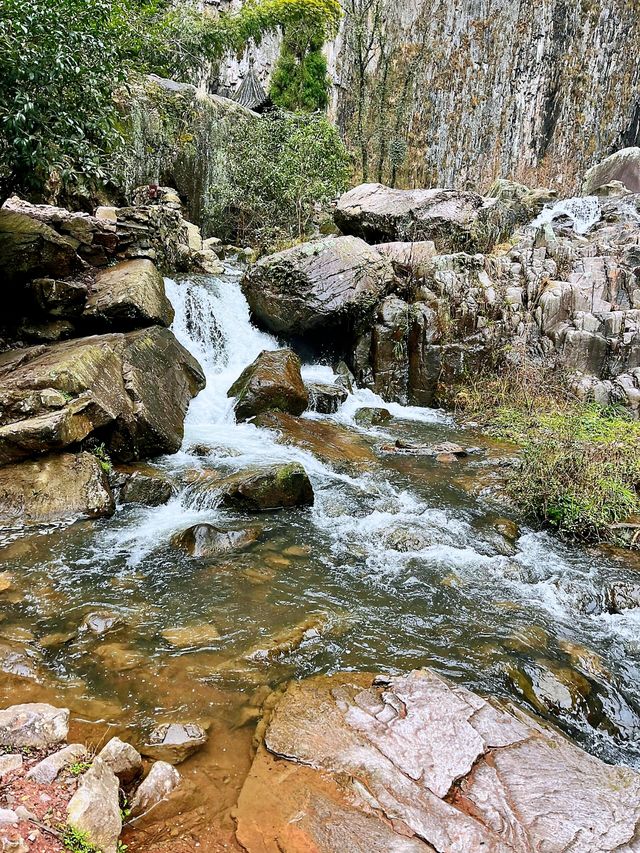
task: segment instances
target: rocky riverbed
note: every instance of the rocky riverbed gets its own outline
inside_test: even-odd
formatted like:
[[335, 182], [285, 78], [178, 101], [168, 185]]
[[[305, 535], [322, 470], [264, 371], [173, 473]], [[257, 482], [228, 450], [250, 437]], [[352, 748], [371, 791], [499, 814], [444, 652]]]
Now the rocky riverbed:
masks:
[[[28, 849], [55, 850], [66, 823], [96, 833], [80, 814], [102, 814], [89, 798], [94, 785], [111, 792], [109, 835], [93, 839], [108, 853], [121, 837], [131, 850], [528, 850], [534, 848], [580, 851], [639, 849], [637, 805], [640, 717], [637, 559], [632, 551], [574, 546], [526, 525], [504, 492], [517, 452], [433, 407], [442, 387], [508, 342], [557, 367], [584, 393], [637, 410], [637, 197], [615, 185], [605, 190], [583, 236], [584, 208], [544, 206], [546, 195], [503, 182], [490, 197], [436, 190], [407, 195], [375, 186], [359, 187], [340, 200], [335, 219], [349, 235], [322, 238], [246, 265], [248, 253], [202, 240], [168, 188], [125, 209], [99, 209], [94, 217], [10, 200], [0, 213], [0, 244], [15, 302], [3, 329], [6, 348], [0, 359], [0, 670], [0, 707], [15, 721], [17, 704], [48, 703], [70, 728], [39, 746], [15, 742], [13, 722], [0, 729], [3, 777], [0, 835]], [[44, 760], [47, 790], [25, 781]], [[136, 764], [126, 779], [114, 763], [117, 752]], [[40, 808], [41, 795], [52, 796], [51, 814]]]

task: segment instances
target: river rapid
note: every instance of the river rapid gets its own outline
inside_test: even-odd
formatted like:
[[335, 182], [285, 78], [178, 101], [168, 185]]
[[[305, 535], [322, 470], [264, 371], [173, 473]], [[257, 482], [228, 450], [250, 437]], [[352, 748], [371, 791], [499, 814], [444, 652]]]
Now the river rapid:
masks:
[[[375, 467], [360, 470], [326, 464], [308, 451], [279, 442], [276, 434], [248, 423], [236, 424], [226, 389], [261, 350], [279, 348], [279, 341], [253, 327], [239, 284], [240, 268], [228, 265], [223, 276], [167, 279], [167, 293], [175, 309], [174, 333], [205, 369], [208, 385], [190, 405], [181, 452], [153, 462], [183, 486], [161, 507], [122, 506], [111, 519], [78, 523], [8, 538], [0, 550], [0, 562], [16, 577], [18, 589], [0, 603], [0, 644], [28, 657], [32, 671], [1, 676], [0, 699], [6, 703], [44, 699], [73, 708], [77, 727], [100, 741], [107, 733], [167, 720], [196, 720], [210, 726], [208, 746], [181, 768], [188, 781], [178, 816], [161, 815], [181, 838], [189, 837], [204, 850], [233, 849], [230, 811], [250, 761], [251, 741], [260, 706], [270, 691], [291, 678], [341, 670], [396, 672], [426, 666], [475, 690], [506, 697], [542, 714], [590, 751], [605, 759], [640, 767], [640, 610], [613, 615], [602, 610], [603, 593], [612, 581], [636, 578], [640, 567], [633, 556], [565, 544], [551, 534], [530, 529], [493, 491], [515, 451], [455, 422], [441, 411], [385, 403], [368, 390], [355, 390], [335, 415], [305, 414], [305, 419], [332, 419], [362, 437], [378, 455]], [[280, 511], [250, 518], [225, 510], [189, 487], [189, 471], [211, 468], [223, 474], [265, 462], [301, 461], [316, 492], [313, 509]], [[201, 520], [234, 529], [259, 525], [260, 541], [242, 553], [206, 559], [187, 558], [170, 545], [170, 536]], [[379, 449], [400, 440], [428, 444], [451, 440], [476, 451], [448, 466], [421, 455], [384, 453]], [[86, 613], [102, 610], [118, 612], [125, 627], [103, 638], [76, 632]], [[297, 647], [262, 661], [249, 653], [299, 626], [311, 626]], [[394, 418], [382, 427], [363, 429], [353, 421], [358, 408], [384, 405]], [[328, 382], [334, 378], [331, 366], [310, 363], [302, 368], [305, 381]], [[506, 516], [520, 525], [511, 543], [495, 527]], [[174, 629], [181, 629], [179, 645], [170, 639]], [[131, 838], [131, 850], [142, 844], [138, 836]]]

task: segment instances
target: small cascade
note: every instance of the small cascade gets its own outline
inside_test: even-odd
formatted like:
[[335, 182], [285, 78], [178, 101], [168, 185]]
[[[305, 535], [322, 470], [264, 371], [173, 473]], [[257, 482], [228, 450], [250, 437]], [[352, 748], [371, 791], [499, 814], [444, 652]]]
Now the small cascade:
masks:
[[601, 220], [602, 212], [600, 201], [596, 196], [586, 196], [584, 197], [575, 197], [558, 201], [552, 205], [547, 205], [542, 211], [530, 224], [529, 228], [537, 228], [552, 223], [555, 219], [565, 216], [571, 219], [575, 233], [579, 235], [585, 234], [597, 223]]

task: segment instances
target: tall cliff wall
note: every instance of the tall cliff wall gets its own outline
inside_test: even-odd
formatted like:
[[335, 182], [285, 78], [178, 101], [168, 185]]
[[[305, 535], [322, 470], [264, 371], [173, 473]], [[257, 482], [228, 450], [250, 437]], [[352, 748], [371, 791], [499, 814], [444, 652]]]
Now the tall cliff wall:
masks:
[[[383, 0], [344, 0], [345, 16], [337, 41], [326, 47], [333, 85], [332, 113], [359, 162], [364, 161], [367, 178], [406, 185], [474, 185], [484, 189], [496, 175], [531, 183], [553, 185], [568, 193], [578, 189], [582, 175], [595, 161], [619, 148], [640, 143], [640, 64], [635, 60], [640, 46], [640, 10], [636, 0]], [[226, 64], [221, 80], [231, 83], [238, 77], [231, 62]], [[267, 78], [273, 57], [260, 63], [260, 49], [254, 51], [263, 77]]]

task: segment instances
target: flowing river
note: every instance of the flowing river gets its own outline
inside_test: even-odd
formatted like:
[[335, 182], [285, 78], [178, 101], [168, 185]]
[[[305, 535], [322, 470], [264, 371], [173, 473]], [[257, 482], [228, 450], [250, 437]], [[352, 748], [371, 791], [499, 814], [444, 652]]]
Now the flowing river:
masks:
[[[205, 369], [208, 387], [190, 404], [182, 451], [154, 462], [183, 485], [166, 506], [123, 506], [112, 519], [84, 522], [12, 538], [0, 551], [2, 562], [18, 579], [19, 591], [6, 601], [0, 614], [0, 643], [27, 654], [33, 677], [3, 676], [0, 695], [5, 704], [42, 698], [72, 707], [99, 740], [110, 730], [168, 720], [196, 720], [210, 725], [208, 746], [183, 766], [191, 785], [173, 822], [175, 834], [191, 837], [203, 850], [233, 849], [229, 811], [249, 765], [251, 740], [260, 705], [269, 691], [290, 678], [340, 670], [399, 671], [426, 666], [482, 692], [504, 696], [541, 713], [598, 756], [640, 767], [640, 610], [611, 615], [601, 607], [605, 588], [616, 580], [634, 579], [640, 566], [628, 555], [571, 546], [522, 524], [512, 544], [493, 527], [498, 519], [514, 514], [496, 502], [490, 487], [515, 451], [457, 425], [440, 411], [384, 403], [370, 391], [353, 392], [335, 415], [306, 414], [305, 418], [334, 420], [365, 439], [379, 456], [376, 466], [358, 471], [322, 462], [310, 452], [278, 442], [276, 434], [247, 423], [236, 424], [226, 389], [261, 350], [278, 348], [278, 341], [252, 327], [237, 268], [229, 267], [221, 278], [197, 277], [167, 280], [167, 291], [175, 309], [174, 333]], [[258, 464], [296, 460], [303, 464], [312, 480], [316, 501], [312, 509], [275, 512], [249, 518], [223, 509], [189, 486], [191, 472], [209, 468], [225, 473]], [[171, 547], [170, 536], [200, 520], [235, 529], [259, 526], [260, 538], [249, 550], [217, 558], [193, 559]], [[380, 446], [400, 439], [413, 442], [455, 441], [478, 450], [450, 466], [427, 457], [380, 452]], [[76, 631], [86, 613], [101, 610], [119, 612], [126, 629], [99, 639]], [[300, 625], [309, 626], [301, 643], [266, 660], [248, 654]], [[358, 407], [385, 405], [394, 418], [382, 427], [363, 429], [353, 421]], [[330, 366], [305, 365], [304, 379], [332, 381]]]

